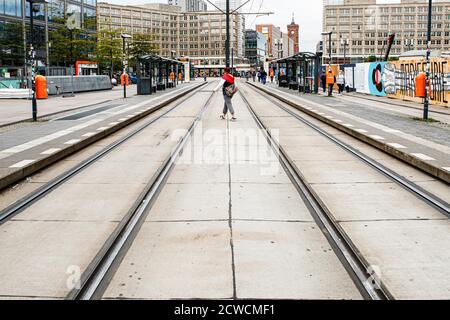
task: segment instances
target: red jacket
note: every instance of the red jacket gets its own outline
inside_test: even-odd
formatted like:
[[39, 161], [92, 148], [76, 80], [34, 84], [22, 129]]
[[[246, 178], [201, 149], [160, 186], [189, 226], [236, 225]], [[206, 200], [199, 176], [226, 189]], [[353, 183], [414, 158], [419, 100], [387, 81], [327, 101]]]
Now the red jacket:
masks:
[[230, 84], [234, 84], [235, 80], [234, 76], [230, 74], [224, 74], [222, 78], [223, 79]]

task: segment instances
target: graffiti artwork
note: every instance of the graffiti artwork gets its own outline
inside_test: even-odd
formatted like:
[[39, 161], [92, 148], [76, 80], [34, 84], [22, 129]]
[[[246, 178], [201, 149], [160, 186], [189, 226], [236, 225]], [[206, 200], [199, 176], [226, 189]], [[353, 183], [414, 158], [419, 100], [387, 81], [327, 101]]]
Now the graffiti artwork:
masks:
[[[385, 91], [390, 97], [419, 102], [423, 99], [415, 97], [415, 80], [418, 74], [425, 71], [426, 67], [425, 61], [420, 61], [398, 61], [387, 64], [384, 68], [383, 80], [385, 87]], [[432, 103], [447, 106], [449, 106], [450, 96], [450, 59], [432, 59], [431, 64], [431, 85], [430, 98]]]
[[[372, 95], [381, 96], [386, 96], [384, 83], [383, 79], [383, 75], [384, 69], [386, 62], [378, 62], [374, 63], [361, 63], [356, 65], [354, 73], [355, 85], [356, 91]], [[346, 77], [348, 76], [346, 71]]]

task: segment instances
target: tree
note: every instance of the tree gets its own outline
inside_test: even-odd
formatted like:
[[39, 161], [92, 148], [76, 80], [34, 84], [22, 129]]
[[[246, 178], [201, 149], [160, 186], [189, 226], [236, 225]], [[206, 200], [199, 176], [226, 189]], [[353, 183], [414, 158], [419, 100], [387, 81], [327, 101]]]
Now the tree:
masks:
[[153, 41], [153, 36], [148, 33], [135, 33], [130, 41], [129, 50], [129, 54], [132, 66], [136, 64], [138, 58], [146, 55], [153, 54], [157, 53], [158, 47]]
[[366, 62], [375, 62], [377, 61], [377, 57], [372, 55], [372, 56], [367, 57], [365, 61]]
[[109, 28], [105, 28], [98, 31], [98, 35], [96, 49], [97, 61], [99, 65], [102, 70], [108, 69], [111, 77], [115, 70], [119, 70], [122, 63], [122, 41], [119, 35], [123, 32], [119, 29], [112, 29], [111, 26]]
[[87, 33], [84, 31], [76, 29], [71, 31], [65, 26], [61, 25], [54, 29], [49, 31], [49, 40], [51, 44], [50, 53], [50, 60], [52, 65], [65, 66], [69, 66], [74, 64], [76, 60], [91, 60], [96, 43], [96, 33]]

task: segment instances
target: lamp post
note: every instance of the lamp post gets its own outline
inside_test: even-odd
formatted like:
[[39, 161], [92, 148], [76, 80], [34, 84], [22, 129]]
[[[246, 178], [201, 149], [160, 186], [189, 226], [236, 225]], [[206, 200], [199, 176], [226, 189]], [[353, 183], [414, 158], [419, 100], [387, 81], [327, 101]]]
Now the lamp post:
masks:
[[344, 65], [346, 62], [346, 48], [349, 44], [349, 39], [341, 39], [341, 46], [343, 46], [344, 50]]
[[431, 44], [431, 39], [432, 17], [432, 0], [429, 0], [428, 13], [428, 21], [427, 42], [426, 63], [426, 84], [424, 102], [424, 120], [428, 120], [429, 102], [429, 93], [430, 71], [430, 66]]
[[127, 34], [121, 34], [121, 35], [123, 42], [123, 83], [122, 83], [124, 91], [124, 98], [126, 98], [126, 85], [127, 67], [128, 63], [127, 59], [126, 46], [126, 39], [128, 39], [132, 38], [132, 36]]
[[328, 35], [329, 39], [328, 52], [329, 50], [329, 65], [331, 65], [332, 57], [331, 45], [332, 43], [331, 39], [333, 31], [332, 33], [332, 31], [330, 32], [326, 32], [322, 33], [323, 36]]
[[48, 2], [45, 0], [27, 0], [30, 4], [30, 12], [29, 10], [30, 16], [30, 49], [29, 53], [31, 62], [31, 77], [32, 99], [32, 117], [33, 121], [37, 121], [37, 111], [36, 88], [35, 78], [36, 74], [36, 52], [34, 46], [35, 37], [34, 30], [34, 4], [44, 4]]

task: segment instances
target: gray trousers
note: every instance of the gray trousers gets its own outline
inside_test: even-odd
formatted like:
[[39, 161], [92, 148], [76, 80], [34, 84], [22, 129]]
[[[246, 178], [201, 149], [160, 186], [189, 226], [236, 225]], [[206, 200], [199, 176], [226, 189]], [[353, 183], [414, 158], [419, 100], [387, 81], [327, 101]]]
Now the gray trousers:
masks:
[[223, 113], [225, 116], [228, 112], [228, 111], [232, 114], [236, 113], [235, 112], [232, 103], [232, 99], [225, 94], [224, 95], [224, 106]]

